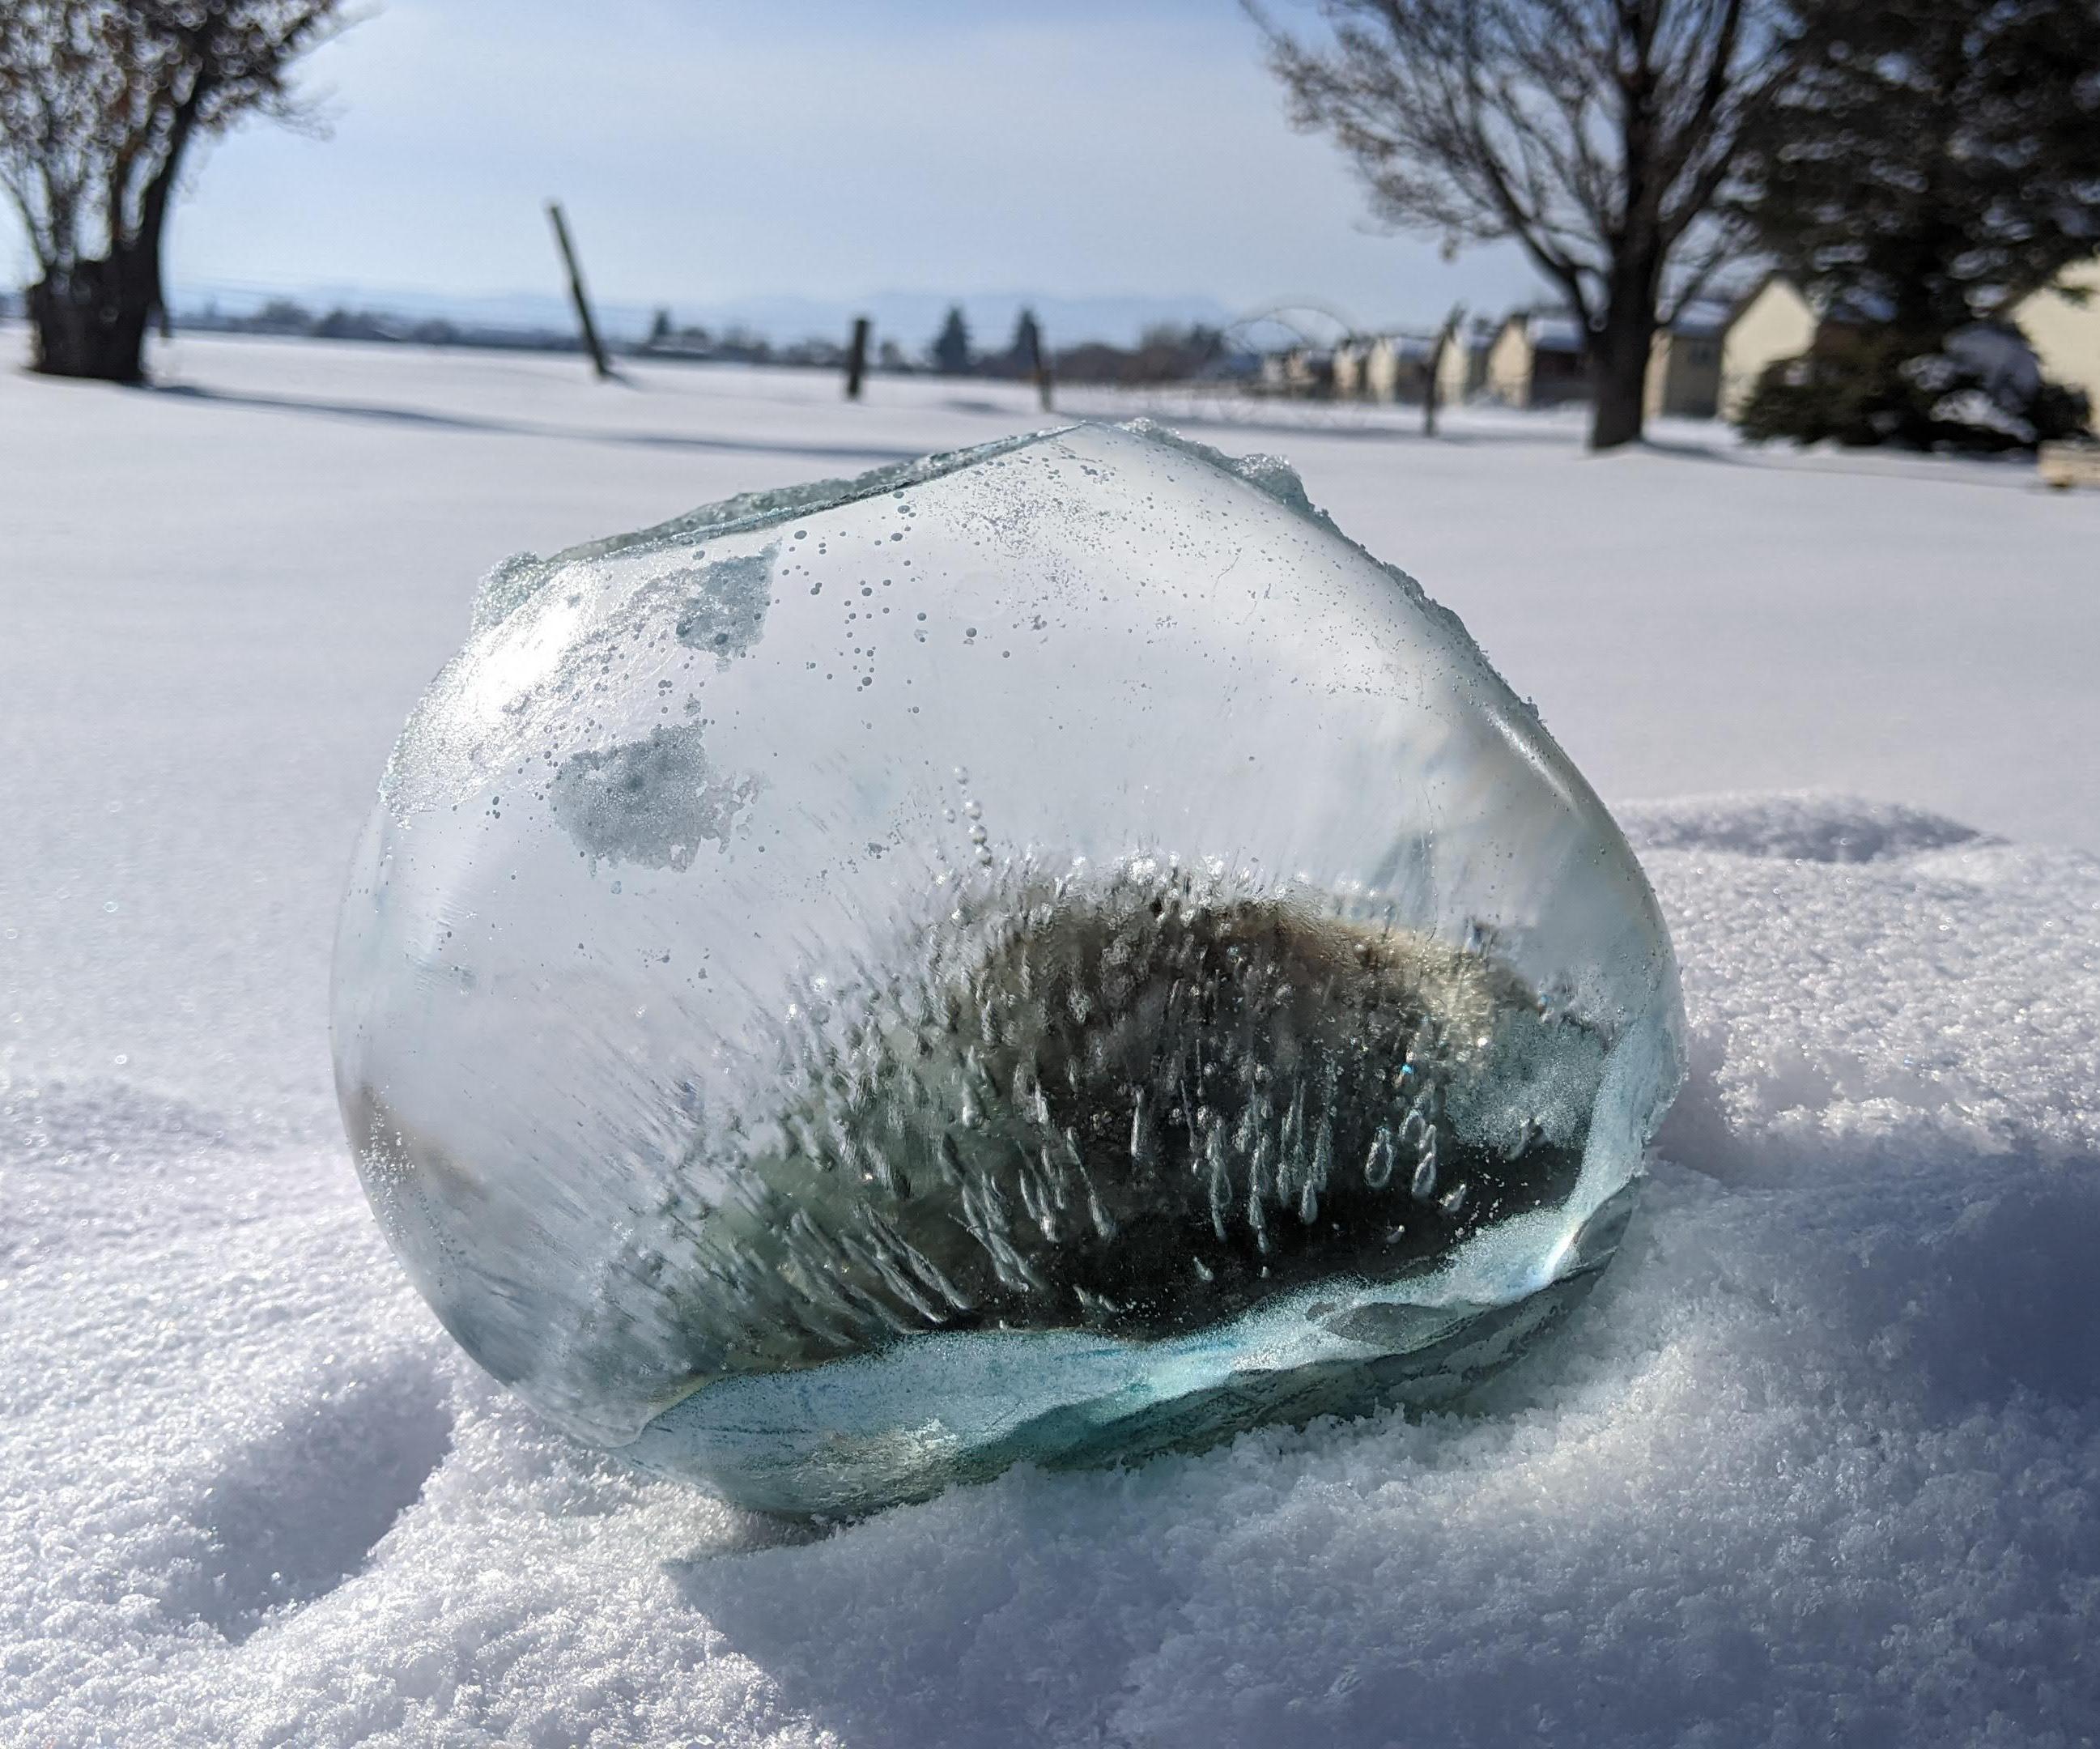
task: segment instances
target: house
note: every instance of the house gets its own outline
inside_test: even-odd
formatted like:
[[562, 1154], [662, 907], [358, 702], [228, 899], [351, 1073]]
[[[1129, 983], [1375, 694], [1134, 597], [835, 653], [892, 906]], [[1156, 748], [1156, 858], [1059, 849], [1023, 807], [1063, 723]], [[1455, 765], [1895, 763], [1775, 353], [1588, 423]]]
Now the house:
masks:
[[1255, 387], [1259, 393], [1298, 398], [1325, 396], [1335, 392], [1335, 353], [1302, 346], [1264, 355]]
[[1722, 417], [1736, 421], [1764, 371], [1774, 363], [1806, 355], [1815, 343], [1820, 325], [1816, 311], [1791, 279], [1776, 272], [1768, 274], [1737, 305], [1720, 334], [1717, 405]]
[[1365, 396], [1368, 358], [1373, 342], [1353, 336], [1340, 342], [1334, 351], [1332, 366], [1332, 393], [1337, 399], [1352, 399]]
[[1334, 392], [1337, 398], [1357, 398], [1385, 403], [1398, 401], [1418, 405], [1425, 396], [1431, 362], [1436, 343], [1434, 337], [1406, 333], [1389, 333], [1353, 338], [1335, 350], [1334, 369]]
[[[1789, 278], [1776, 272], [1768, 274], [1731, 307], [1712, 301], [1693, 303], [1654, 339], [1644, 390], [1645, 413], [1737, 419], [1766, 369], [1780, 361], [1853, 346], [1887, 320], [1888, 311], [1854, 296], [1839, 298], [1820, 311]], [[1519, 311], [1496, 329], [1481, 369], [1488, 397], [1515, 407], [1552, 404], [1586, 394], [1574, 321], [1560, 312]], [[2049, 378], [2083, 390], [2100, 411], [2100, 258], [2067, 271], [2054, 285], [2023, 300], [2012, 314]], [[1445, 399], [1462, 399], [1466, 391], [1446, 385]]]
[[[1855, 296], [1841, 297], [1820, 312], [1791, 280], [1775, 272], [1767, 276], [1740, 306], [1723, 331], [1721, 345], [1719, 407], [1723, 417], [1736, 420], [1765, 369], [1776, 362], [1857, 344], [1889, 318], [1889, 311]], [[2100, 408], [2100, 259], [2068, 268], [2051, 287], [2032, 294], [2014, 307], [2010, 316], [2049, 379], [2084, 390], [2096, 408]], [[2081, 289], [2088, 301], [2076, 301]]]
[[[1645, 414], [1707, 417], [1738, 408], [1768, 364], [1807, 351], [1817, 337], [1815, 315], [1791, 282], [1776, 275], [1769, 276], [1735, 306], [1710, 299], [1693, 302], [1653, 338], [1643, 390]], [[1560, 310], [1515, 311], [1493, 331], [1477, 362], [1455, 347], [1445, 360], [1453, 375], [1474, 367], [1486, 398], [1514, 407], [1550, 406], [1587, 397], [1589, 391], [1579, 320]], [[1445, 398], [1462, 400], [1468, 391], [1447, 381]]]
[[1437, 342], [1434, 335], [1398, 333], [1379, 336], [1373, 343], [1366, 366], [1366, 391], [1370, 399], [1418, 404], [1426, 398], [1429, 377]]
[[1589, 391], [1579, 321], [1562, 311], [1517, 311], [1504, 320], [1489, 347], [1485, 363], [1483, 388], [1488, 399], [1517, 408], [1552, 406], [1585, 398]]
[[[2053, 286], [2025, 298], [2011, 312], [2014, 322], [2035, 352], [2046, 378], [2085, 391], [2096, 415], [2100, 415], [2100, 258], [2067, 268]], [[2073, 301], [2076, 293], [2085, 293], [2085, 303]]]
[[1692, 417], [1713, 417], [1718, 410], [1721, 387], [1723, 339], [1731, 323], [1728, 307], [1709, 301], [1688, 304], [1666, 329], [1658, 331], [1652, 340], [1643, 394], [1644, 413], [1650, 417], [1665, 414]]
[[1482, 393], [1485, 386], [1488, 356], [1497, 331], [1496, 325], [1478, 317], [1464, 325], [1445, 348], [1438, 365], [1439, 400], [1449, 404], [1460, 404]]

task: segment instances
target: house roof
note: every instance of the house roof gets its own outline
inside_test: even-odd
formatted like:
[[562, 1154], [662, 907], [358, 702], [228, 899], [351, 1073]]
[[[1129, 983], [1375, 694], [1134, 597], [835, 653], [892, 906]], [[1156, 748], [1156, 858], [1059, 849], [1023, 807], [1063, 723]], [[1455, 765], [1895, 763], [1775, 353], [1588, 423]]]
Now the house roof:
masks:
[[[1441, 335], [1436, 331], [1390, 329], [1355, 335], [1344, 345], [1367, 355], [1371, 349], [1381, 345], [1388, 346], [1399, 358], [1426, 361], [1434, 356]], [[1498, 330], [1498, 325], [1476, 317], [1460, 328], [1453, 336], [1454, 345], [1462, 349], [1481, 350], [1489, 345]]]
[[1818, 320], [1846, 325], [1871, 325], [1888, 320], [1894, 312], [1886, 300], [1868, 293], [1844, 291], [1828, 298], [1810, 295], [1785, 271], [1775, 267], [1767, 272], [1727, 309], [1726, 315], [1716, 332], [1723, 331], [1775, 284], [1786, 287], [1808, 306]]
[[1725, 331], [1740, 307], [1718, 299], [1703, 298], [1695, 300], [1680, 311], [1670, 326], [1671, 334], [1692, 338], [1713, 338]]

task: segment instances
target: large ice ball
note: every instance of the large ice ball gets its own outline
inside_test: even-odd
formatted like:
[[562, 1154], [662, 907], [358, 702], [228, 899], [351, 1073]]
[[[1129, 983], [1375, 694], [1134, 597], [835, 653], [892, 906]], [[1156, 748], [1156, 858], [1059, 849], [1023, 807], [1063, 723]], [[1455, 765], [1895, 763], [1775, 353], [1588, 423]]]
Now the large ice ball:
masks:
[[1603, 806], [1449, 613], [1339, 534], [1277, 462], [1235, 462], [1151, 428], [1080, 426], [818, 486], [733, 499], [642, 532], [499, 568], [477, 604], [474, 634], [412, 714], [360, 853], [337, 948], [333, 1032], [341, 1103], [368, 1195], [414, 1282], [469, 1354], [577, 1435], [755, 1506], [795, 1512], [858, 1511], [1024, 1460], [1070, 1464], [1204, 1442], [1260, 1420], [1447, 1400], [1516, 1350], [1609, 1257], [1650, 1131], [1679, 1081], [1681, 1019], [1674, 956], [1650, 887]]

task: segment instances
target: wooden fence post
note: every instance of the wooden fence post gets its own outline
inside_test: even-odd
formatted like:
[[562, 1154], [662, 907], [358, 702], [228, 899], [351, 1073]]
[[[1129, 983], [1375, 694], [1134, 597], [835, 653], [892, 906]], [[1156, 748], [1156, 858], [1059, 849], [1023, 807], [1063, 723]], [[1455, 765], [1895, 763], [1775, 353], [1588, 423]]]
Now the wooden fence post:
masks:
[[1039, 322], [1031, 329], [1034, 355], [1034, 373], [1039, 392], [1040, 409], [1046, 413], [1052, 411], [1053, 386], [1049, 351], [1044, 342]]
[[559, 202], [549, 200], [546, 208], [566, 269], [584, 342], [600, 379], [611, 378], [613, 373], [598, 333], [589, 304], [579, 265]]
[[845, 393], [848, 399], [856, 400], [860, 397], [866, 367], [867, 352], [871, 325], [868, 317], [860, 316], [854, 319], [848, 356]]

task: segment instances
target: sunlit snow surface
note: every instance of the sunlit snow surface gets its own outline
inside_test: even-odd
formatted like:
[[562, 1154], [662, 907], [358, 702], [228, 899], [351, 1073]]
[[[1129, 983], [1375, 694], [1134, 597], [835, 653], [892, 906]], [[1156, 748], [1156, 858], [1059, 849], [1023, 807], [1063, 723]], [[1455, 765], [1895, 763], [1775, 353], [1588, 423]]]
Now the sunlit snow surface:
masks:
[[1508, 1358], [1611, 1255], [1644, 1144], [1682, 1075], [1678, 977], [1653, 895], [1609, 816], [1451, 616], [1335, 531], [1280, 462], [1237, 462], [1152, 428], [1088, 425], [723, 505], [496, 574], [470, 643], [415, 712], [396, 751], [346, 901], [334, 987], [337, 1069], [346, 1120], [374, 1207], [421, 1290], [471, 1354], [577, 1433], [757, 1507], [862, 1511], [1027, 1460], [1092, 1463], [1218, 1440], [1258, 1421], [1444, 1402]]
[[[1345, 527], [1453, 603], [1611, 800], [1655, 886], [1683, 964], [1690, 1065], [1616, 1261], [1555, 1339], [1493, 1385], [1483, 1414], [1330, 1422], [1121, 1471], [1015, 1472], [807, 1542], [577, 1445], [467, 1362], [410, 1287], [379, 1234], [342, 1141], [326, 1042], [328, 948], [373, 780], [413, 701], [462, 636], [471, 576], [508, 541], [554, 550], [765, 479], [834, 475], [996, 437], [1037, 420], [1027, 389], [881, 378], [850, 409], [820, 373], [633, 369], [634, 384], [602, 389], [571, 360], [186, 337], [165, 367], [188, 393], [121, 393], [0, 371], [8, 607], [0, 652], [0, 1743], [28, 1745], [693, 1745], [984, 1749], [1020, 1741], [1171, 1748], [1868, 1742], [2074, 1745], [2100, 1735], [2090, 1650], [2100, 1570], [2100, 1349], [2090, 1340], [2100, 1221], [2100, 867], [2093, 861], [2100, 494], [2039, 494], [2019, 468], [1745, 451], [1686, 424], [1643, 453], [1587, 457], [1573, 420], [1452, 409], [1439, 443], [1344, 429], [1214, 432], [1226, 448], [1285, 449]], [[1721, 795], [1823, 784], [1884, 799]]]

